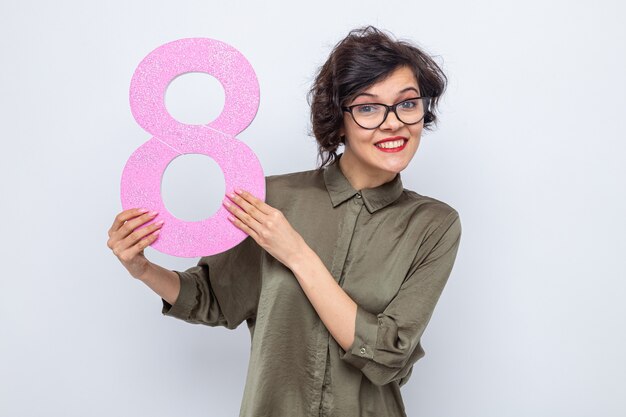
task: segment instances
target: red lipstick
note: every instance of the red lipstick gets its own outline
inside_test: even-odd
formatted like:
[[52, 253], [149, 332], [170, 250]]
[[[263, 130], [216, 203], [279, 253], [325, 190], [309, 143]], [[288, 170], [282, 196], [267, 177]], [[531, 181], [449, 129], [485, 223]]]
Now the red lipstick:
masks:
[[[386, 138], [375, 143], [375, 145], [377, 149], [384, 152], [398, 152], [403, 150], [408, 142], [408, 139], [404, 137], [400, 136], [398, 136], [394, 137]], [[384, 148], [377, 146], [376, 145], [388, 142], [398, 141], [400, 140], [404, 141], [403, 142], [401, 146], [393, 148]]]

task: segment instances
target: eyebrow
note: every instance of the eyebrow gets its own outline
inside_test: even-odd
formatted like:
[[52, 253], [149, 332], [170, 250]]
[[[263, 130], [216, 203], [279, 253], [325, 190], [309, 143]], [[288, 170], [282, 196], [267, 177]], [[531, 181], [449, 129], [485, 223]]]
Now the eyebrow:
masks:
[[[418, 90], [414, 87], [406, 87], [397, 94], [401, 94], [411, 90], [416, 92], [419, 96], [419, 94]], [[355, 99], [361, 96], [369, 96], [367, 97], [377, 98], [378, 96], [374, 94], [364, 92], [357, 95], [354, 99]]]

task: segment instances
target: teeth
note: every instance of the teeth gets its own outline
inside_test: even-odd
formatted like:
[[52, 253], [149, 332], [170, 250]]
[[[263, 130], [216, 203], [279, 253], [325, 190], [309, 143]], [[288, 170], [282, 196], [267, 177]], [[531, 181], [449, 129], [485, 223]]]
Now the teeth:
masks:
[[397, 141], [384, 142], [384, 143], [374, 145], [380, 148], [383, 148], [387, 149], [401, 147], [404, 143], [404, 141], [402, 140], [395, 140]]

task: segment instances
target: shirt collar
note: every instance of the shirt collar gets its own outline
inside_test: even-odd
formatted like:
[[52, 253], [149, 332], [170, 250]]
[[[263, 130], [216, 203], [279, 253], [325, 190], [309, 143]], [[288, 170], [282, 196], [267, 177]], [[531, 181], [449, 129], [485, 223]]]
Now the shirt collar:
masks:
[[[356, 195], [359, 191], [354, 189], [343, 173], [339, 165], [339, 160], [343, 154], [340, 154], [333, 163], [324, 168], [323, 174], [326, 187], [334, 208], [335, 207]], [[403, 192], [403, 187], [400, 173], [398, 173], [394, 179], [377, 187], [364, 189], [360, 191], [364, 203], [369, 212], [372, 213], [387, 206], [397, 200]]]

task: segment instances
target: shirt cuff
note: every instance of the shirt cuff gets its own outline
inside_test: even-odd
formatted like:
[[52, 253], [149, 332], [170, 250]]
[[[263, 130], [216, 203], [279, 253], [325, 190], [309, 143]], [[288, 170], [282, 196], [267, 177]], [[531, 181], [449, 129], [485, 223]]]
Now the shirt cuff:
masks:
[[173, 271], [178, 274], [180, 279], [180, 292], [174, 304], [172, 305], [162, 298], [161, 298], [163, 305], [162, 310], [162, 314], [184, 320], [188, 320], [194, 307], [196, 306], [197, 301], [198, 289], [194, 279], [191, 275], [185, 272]]
[[340, 359], [346, 361], [361, 370], [369, 360], [373, 359], [378, 335], [378, 330], [382, 320], [375, 315], [365, 310], [358, 304], [355, 323], [355, 330], [354, 341], [350, 348], [345, 353], [341, 348], [339, 352]]

